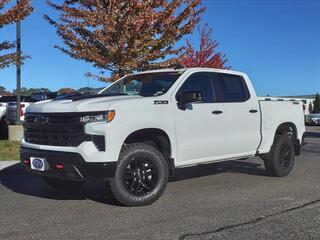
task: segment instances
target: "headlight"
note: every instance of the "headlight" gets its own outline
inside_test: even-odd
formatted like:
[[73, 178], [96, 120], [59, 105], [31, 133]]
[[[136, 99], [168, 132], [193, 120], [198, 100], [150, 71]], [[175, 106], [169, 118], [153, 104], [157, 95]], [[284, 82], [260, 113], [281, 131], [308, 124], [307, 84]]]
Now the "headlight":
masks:
[[115, 111], [113, 110], [109, 111], [107, 111], [107, 112], [96, 115], [90, 115], [82, 116], [80, 119], [81, 122], [84, 123], [100, 122], [107, 121], [105, 122], [110, 122], [114, 119], [115, 115]]

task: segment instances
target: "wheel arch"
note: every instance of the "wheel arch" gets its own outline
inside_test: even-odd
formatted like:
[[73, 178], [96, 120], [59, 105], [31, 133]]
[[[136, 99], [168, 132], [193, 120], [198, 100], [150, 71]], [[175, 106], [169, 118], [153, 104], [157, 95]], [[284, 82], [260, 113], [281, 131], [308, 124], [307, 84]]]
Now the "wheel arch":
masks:
[[295, 138], [296, 139], [298, 138], [298, 134], [296, 125], [292, 122], [286, 122], [282, 123], [277, 127], [275, 135], [276, 134], [277, 136], [277, 134], [281, 135], [286, 133], [291, 132]]
[[136, 130], [128, 135], [125, 139], [123, 143], [123, 145], [125, 144], [138, 143], [138, 142], [147, 144], [152, 146], [159, 150], [163, 155], [167, 161], [168, 162], [169, 170], [171, 177], [174, 173], [174, 167], [175, 169], [174, 161], [172, 157], [172, 142], [170, 139], [169, 135], [163, 130], [159, 128], [142, 128], [144, 129], [140, 129]]
[[292, 122], [283, 122], [285, 123], [281, 123], [277, 128], [275, 134], [274, 139], [278, 136], [276, 135], [281, 135], [289, 133], [293, 134], [292, 135], [292, 140], [294, 144], [295, 150], [295, 154], [298, 155], [300, 154], [300, 141], [298, 138], [298, 131], [296, 125]]

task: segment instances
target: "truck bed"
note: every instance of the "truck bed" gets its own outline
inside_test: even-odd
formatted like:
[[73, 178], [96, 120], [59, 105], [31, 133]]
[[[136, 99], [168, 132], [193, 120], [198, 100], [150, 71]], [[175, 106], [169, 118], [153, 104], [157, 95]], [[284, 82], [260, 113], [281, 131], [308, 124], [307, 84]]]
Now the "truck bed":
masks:
[[265, 98], [259, 97], [258, 99], [260, 107], [261, 119], [261, 142], [258, 148], [258, 153], [265, 153], [269, 152], [270, 148], [273, 143], [276, 129], [279, 125], [287, 121], [287, 119], [292, 119], [292, 123], [296, 126], [297, 136], [301, 143], [303, 133], [305, 130], [304, 118], [303, 107], [303, 101], [295, 101], [280, 99]]

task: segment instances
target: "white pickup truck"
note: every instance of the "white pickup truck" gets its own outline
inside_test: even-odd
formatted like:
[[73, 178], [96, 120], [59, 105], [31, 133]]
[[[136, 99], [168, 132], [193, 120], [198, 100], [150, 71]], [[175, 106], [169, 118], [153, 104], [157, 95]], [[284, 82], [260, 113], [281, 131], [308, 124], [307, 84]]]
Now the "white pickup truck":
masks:
[[43, 175], [48, 184], [58, 189], [68, 189], [77, 187], [89, 180], [108, 181], [117, 200], [127, 206], [147, 205], [157, 200], [164, 192], [170, 175], [178, 168], [224, 160], [237, 159], [259, 156], [263, 159], [267, 171], [274, 176], [287, 176], [293, 168], [295, 155], [298, 155], [305, 130], [302, 102], [294, 101], [272, 101], [257, 97], [254, 89], [247, 75], [239, 72], [206, 68], [187, 68], [185, 69], [169, 69], [149, 71], [125, 76], [101, 91], [98, 95], [76, 96], [36, 103], [28, 107], [25, 117], [24, 134], [21, 150], [21, 161], [27, 170], [33, 173]]

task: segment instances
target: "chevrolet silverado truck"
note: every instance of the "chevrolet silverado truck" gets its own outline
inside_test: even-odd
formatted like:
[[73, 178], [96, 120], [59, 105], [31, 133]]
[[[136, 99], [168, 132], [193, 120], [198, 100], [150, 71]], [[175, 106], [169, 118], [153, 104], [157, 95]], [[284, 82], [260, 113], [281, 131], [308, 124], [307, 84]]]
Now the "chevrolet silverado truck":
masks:
[[287, 176], [293, 168], [295, 156], [299, 154], [305, 129], [302, 102], [296, 101], [274, 101], [257, 97], [251, 82], [246, 74], [234, 71], [205, 68], [186, 68], [182, 69], [165, 69], [142, 72], [124, 76], [95, 95], [70, 96], [63, 99], [38, 102], [28, 107], [25, 114], [24, 133], [21, 150], [21, 162], [29, 172], [41, 175], [48, 184], [59, 190], [71, 190], [80, 186], [87, 181], [104, 181], [109, 183], [112, 193], [119, 202], [127, 206], [138, 206], [151, 204], [164, 193], [169, 177], [174, 175], [174, 169], [215, 162], [259, 156], [263, 159], [265, 167], [270, 175], [280, 177]]

